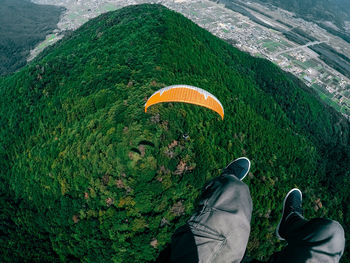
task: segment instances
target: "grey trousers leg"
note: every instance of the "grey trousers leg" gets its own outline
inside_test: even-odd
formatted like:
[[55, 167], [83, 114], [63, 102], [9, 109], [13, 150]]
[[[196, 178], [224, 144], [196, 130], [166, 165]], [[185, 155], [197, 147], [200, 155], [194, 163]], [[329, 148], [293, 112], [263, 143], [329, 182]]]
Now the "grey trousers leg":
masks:
[[318, 218], [307, 221], [297, 214], [293, 214], [288, 219], [285, 226], [288, 226], [288, 231], [286, 234], [286, 240], [289, 244], [280, 252], [275, 254], [270, 262], [280, 262], [286, 263], [291, 262], [295, 263], [304, 262], [310, 263], [327, 262], [335, 263], [339, 261], [344, 251], [345, 243], [344, 231], [342, 227], [338, 222], [328, 219]]
[[223, 262], [240, 262], [244, 256], [250, 232], [250, 225], [252, 209], [252, 202], [248, 186], [232, 175], [221, 175], [208, 183], [200, 199], [199, 208], [197, 212], [190, 218], [186, 225], [178, 229], [173, 236], [171, 248], [171, 262]]
[[[242, 182], [235, 177], [230, 175], [221, 175], [208, 183], [200, 199], [199, 208], [195, 214], [188, 220], [187, 224], [177, 229], [172, 238], [170, 261], [183, 263], [190, 262], [240, 262], [244, 256], [250, 232], [250, 225], [252, 209], [252, 202], [248, 187]], [[327, 219], [313, 219], [309, 221], [296, 214], [294, 214], [288, 218], [288, 233], [286, 233], [286, 239], [288, 244], [282, 251], [277, 253], [271, 258], [270, 262], [286, 263], [290, 262], [294, 263], [305, 262], [309, 263], [330, 262], [338, 262], [343, 253], [345, 245], [344, 231], [342, 227], [338, 222]]]

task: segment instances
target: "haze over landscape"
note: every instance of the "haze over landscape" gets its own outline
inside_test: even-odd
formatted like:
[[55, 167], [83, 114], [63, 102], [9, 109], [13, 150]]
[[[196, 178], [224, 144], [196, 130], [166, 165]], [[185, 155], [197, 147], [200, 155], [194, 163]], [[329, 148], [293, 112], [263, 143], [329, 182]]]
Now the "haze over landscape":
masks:
[[[349, 2], [342, 0], [269, 0], [253, 1], [231, 0], [164, 0], [160, 1], [124, 0], [0, 0], [0, 184], [0, 262], [152, 262], [167, 245], [176, 228], [183, 224], [194, 211], [196, 201], [205, 182], [220, 174], [222, 168], [235, 157], [246, 156], [252, 160], [252, 166], [245, 182], [249, 186], [254, 203], [251, 234], [247, 250], [248, 255], [266, 261], [272, 253], [281, 249], [285, 245], [273, 235], [282, 209], [283, 195], [292, 187], [299, 187], [305, 194], [306, 218], [329, 217], [343, 224], [349, 242], [350, 210], [350, 19]], [[144, 112], [145, 101], [155, 91], [166, 86], [181, 83], [200, 87], [217, 96], [225, 109], [224, 120], [209, 110], [186, 104], [169, 103], [155, 106]], [[341, 262], [350, 262], [350, 251], [348, 246]]]

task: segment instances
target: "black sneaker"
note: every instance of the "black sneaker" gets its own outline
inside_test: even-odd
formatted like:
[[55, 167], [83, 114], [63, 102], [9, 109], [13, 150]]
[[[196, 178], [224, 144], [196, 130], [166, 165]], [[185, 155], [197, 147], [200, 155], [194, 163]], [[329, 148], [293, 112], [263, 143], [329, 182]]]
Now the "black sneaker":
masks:
[[301, 216], [302, 216], [303, 213], [302, 208], [302, 193], [299, 189], [295, 188], [288, 192], [284, 200], [283, 205], [282, 217], [276, 229], [276, 233], [277, 237], [281, 240], [285, 240], [285, 238], [283, 238], [283, 228], [287, 226], [283, 225], [291, 214], [296, 213]]
[[228, 174], [233, 175], [239, 179], [239, 180], [243, 180], [244, 178], [248, 173], [250, 169], [250, 161], [248, 158], [244, 157], [241, 157], [233, 161], [223, 170], [222, 174]]

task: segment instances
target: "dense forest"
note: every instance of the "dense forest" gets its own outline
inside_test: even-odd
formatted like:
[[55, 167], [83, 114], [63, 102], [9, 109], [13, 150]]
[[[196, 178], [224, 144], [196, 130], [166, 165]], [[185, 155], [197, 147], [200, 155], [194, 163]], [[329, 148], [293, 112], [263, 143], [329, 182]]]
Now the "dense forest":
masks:
[[[266, 259], [286, 244], [277, 239], [274, 232], [281, 214], [283, 197], [293, 187], [299, 187], [304, 193], [305, 217], [328, 217], [339, 221], [344, 227], [349, 240], [350, 212], [350, 172], [349, 122], [323, 102], [300, 81], [266, 60], [251, 57], [212, 35], [181, 15], [159, 5], [137, 5], [104, 14], [86, 23], [73, 33], [48, 48], [31, 63], [17, 72], [0, 79], [0, 220], [0, 262], [145, 262], [154, 260], [170, 240], [172, 233], [188, 219], [195, 209], [197, 199], [205, 182], [218, 175], [226, 164], [236, 157], [246, 156], [252, 160], [251, 172], [244, 181], [249, 185], [254, 205], [251, 234], [247, 249], [249, 255], [259, 259]], [[198, 86], [214, 94], [222, 103], [225, 109], [225, 119], [205, 108], [183, 103], [166, 103], [153, 106], [144, 112], [145, 101], [155, 91], [167, 85], [180, 83]], [[348, 261], [350, 256], [348, 247], [342, 262]]]
[[13, 72], [26, 64], [26, 60], [31, 49], [35, 47], [40, 41], [44, 40], [47, 35], [57, 28], [60, 16], [64, 8], [60, 7], [45, 5], [38, 5], [26, 0], [0, 0], [0, 75], [7, 74]]

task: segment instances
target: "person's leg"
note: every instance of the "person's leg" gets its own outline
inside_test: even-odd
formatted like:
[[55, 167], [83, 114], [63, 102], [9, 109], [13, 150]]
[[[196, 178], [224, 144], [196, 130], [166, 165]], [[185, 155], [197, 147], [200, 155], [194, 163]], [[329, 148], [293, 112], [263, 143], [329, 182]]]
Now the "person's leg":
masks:
[[242, 169], [240, 175], [235, 176], [231, 173], [239, 173], [240, 167], [235, 166], [234, 169], [225, 169], [223, 174], [208, 183], [200, 199], [199, 207], [197, 211], [190, 219], [186, 225], [177, 230], [172, 239], [171, 258], [172, 262], [213, 262], [240, 262], [244, 255], [248, 240], [250, 231], [250, 224], [252, 209], [252, 202], [248, 187], [239, 179], [243, 178], [249, 172], [250, 162], [247, 170], [245, 166], [246, 170]]
[[[286, 240], [289, 244], [280, 252], [275, 254], [272, 258], [271, 262], [291, 262], [295, 263], [302, 262], [338, 262], [340, 259], [344, 251], [345, 243], [344, 231], [341, 225], [337, 222], [332, 220], [320, 218], [309, 220], [303, 219], [301, 208], [301, 192], [293, 191], [289, 197], [287, 194], [284, 205], [284, 210], [280, 224], [277, 229], [277, 235], [281, 238]], [[292, 205], [292, 209], [285, 206]], [[300, 205], [300, 210], [298, 207], [298, 202]]]

